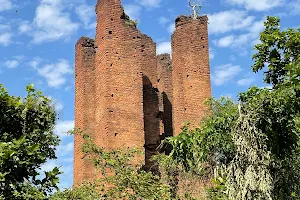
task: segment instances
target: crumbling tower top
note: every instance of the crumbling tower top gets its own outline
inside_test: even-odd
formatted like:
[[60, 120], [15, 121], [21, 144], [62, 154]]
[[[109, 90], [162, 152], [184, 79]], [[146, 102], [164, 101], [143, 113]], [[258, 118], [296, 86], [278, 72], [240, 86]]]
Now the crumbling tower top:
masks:
[[191, 23], [197, 21], [202, 23], [200, 24], [205, 24], [205, 26], [208, 22], [208, 18], [207, 15], [201, 16], [199, 16], [195, 19], [194, 20], [192, 16], [189, 16], [181, 15], [177, 17], [175, 21], [175, 28], [177, 28], [185, 24]]

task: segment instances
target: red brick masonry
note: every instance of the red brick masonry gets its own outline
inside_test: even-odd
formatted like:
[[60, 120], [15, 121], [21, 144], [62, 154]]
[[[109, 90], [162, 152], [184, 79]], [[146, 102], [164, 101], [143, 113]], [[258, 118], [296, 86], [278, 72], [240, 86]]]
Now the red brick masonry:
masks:
[[[200, 121], [206, 108], [202, 103], [211, 96], [208, 43], [207, 22], [206, 16], [194, 20], [188, 17], [181, 16], [176, 19], [176, 29], [172, 37], [172, 62], [169, 54], [156, 55], [156, 45], [152, 39], [138, 30], [135, 25], [124, 12], [120, 0], [99, 0], [96, 6], [97, 20], [96, 36], [95, 41], [85, 37], [80, 38], [76, 45], [75, 80], [75, 127], [81, 129], [95, 140], [96, 144], [108, 149], [115, 149], [127, 147], [139, 147], [145, 151], [145, 167], [150, 168], [149, 158], [156, 153], [156, 148], [165, 137], [179, 134], [181, 126], [185, 121], [191, 120], [193, 127]], [[76, 135], [74, 149], [74, 182], [75, 186], [86, 180], [92, 180], [94, 176], [94, 170], [91, 163], [85, 159], [81, 151], [82, 139]]]

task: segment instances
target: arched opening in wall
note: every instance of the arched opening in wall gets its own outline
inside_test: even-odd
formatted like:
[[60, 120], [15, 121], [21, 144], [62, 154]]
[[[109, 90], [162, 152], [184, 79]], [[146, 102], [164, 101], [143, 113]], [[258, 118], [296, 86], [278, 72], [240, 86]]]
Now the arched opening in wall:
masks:
[[154, 163], [150, 161], [150, 158], [157, 153], [157, 148], [161, 142], [159, 126], [160, 119], [156, 117], [158, 115], [159, 111], [159, 105], [158, 94], [151, 82], [147, 76], [143, 76], [143, 104], [144, 126], [144, 131], [145, 137], [144, 135], [145, 141], [144, 140], [145, 156], [145, 164], [144, 169], [147, 170], [152, 170], [154, 165]]

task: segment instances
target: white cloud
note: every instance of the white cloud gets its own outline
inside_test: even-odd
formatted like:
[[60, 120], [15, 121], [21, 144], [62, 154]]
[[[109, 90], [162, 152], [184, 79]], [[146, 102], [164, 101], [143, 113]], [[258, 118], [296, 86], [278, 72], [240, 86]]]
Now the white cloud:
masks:
[[64, 137], [68, 136], [67, 132], [73, 129], [74, 127], [74, 120], [70, 120], [66, 121], [59, 121], [56, 125], [54, 131], [54, 133], [63, 138]]
[[290, 2], [288, 6], [289, 9], [291, 9], [291, 14], [295, 15], [299, 15], [300, 13], [300, 0], [297, 0]]
[[42, 0], [36, 9], [36, 15], [33, 23], [36, 30], [32, 33], [34, 43], [40, 43], [47, 42], [70, 37], [74, 32], [76, 32], [79, 27], [77, 23], [72, 22], [68, 14], [63, 10], [63, 6], [60, 0]]
[[[64, 84], [65, 84], [66, 80], [65, 75], [71, 74], [74, 72], [73, 71], [68, 61], [66, 60], [61, 59], [60, 61], [54, 64], [47, 64], [41, 67], [35, 67], [35, 68], [40, 76], [44, 77], [47, 81], [49, 87], [53, 87], [56, 88]], [[38, 65], [37, 61], [32, 61], [31, 65], [33, 66], [37, 66]]]
[[11, 0], [0, 0], [0, 6], [1, 4], [0, 8], [0, 12], [3, 11], [11, 9], [13, 6]]
[[76, 8], [76, 12], [80, 19], [83, 23], [85, 28], [88, 29], [93, 29], [96, 27], [96, 23], [94, 20], [92, 23], [92, 19], [95, 18], [96, 14], [95, 15], [95, 10], [94, 6], [90, 6], [86, 4], [82, 4]]
[[241, 68], [239, 65], [226, 64], [226, 65], [217, 66], [213, 72], [212, 77], [212, 81], [215, 85], [219, 86], [225, 84], [230, 81], [243, 70]]
[[173, 23], [169, 25], [167, 29], [169, 33], [173, 33], [175, 30], [175, 23]]
[[233, 10], [227, 10], [229, 11], [225, 11], [213, 14], [208, 16], [209, 20], [209, 33], [214, 34], [225, 33], [230, 31], [235, 30], [243, 29], [249, 27], [252, 23], [254, 19], [254, 17], [253, 16], [249, 16], [248, 17], [247, 12], [243, 11]]
[[215, 53], [213, 49], [211, 47], [209, 50], [209, 56], [210, 60], [213, 60], [215, 57]]
[[2, 24], [0, 24], [0, 31], [7, 31], [11, 29], [12, 28], [8, 25]]
[[159, 17], [158, 20], [159, 24], [164, 25], [168, 23], [169, 21], [170, 23], [170, 19], [169, 19], [165, 17]]
[[226, 47], [231, 46], [233, 42], [235, 37], [232, 35], [228, 35], [230, 36], [226, 36], [222, 38], [215, 42], [216, 45], [220, 47]]
[[264, 26], [264, 20], [260, 20], [262, 21], [256, 21], [253, 23], [246, 29], [247, 33], [245, 33], [238, 35], [231, 35], [223, 37], [218, 40], [214, 41], [214, 43], [216, 46], [224, 48], [224, 47], [241, 48], [245, 48], [246, 45], [250, 45], [252, 46], [258, 43], [259, 41], [259, 35], [262, 30], [263, 32]]
[[126, 14], [131, 18], [129, 19], [135, 20], [139, 20], [141, 12], [141, 7], [137, 5], [131, 4], [126, 4], [128, 5], [124, 5], [124, 9]]
[[20, 24], [18, 29], [21, 34], [25, 33], [29, 33], [32, 29], [32, 26], [30, 22], [28, 21], [22, 21]]
[[28, 63], [28, 65], [34, 68], [35, 70], [41, 62], [43, 60], [39, 59], [41, 58], [35, 57], [33, 60]]
[[15, 60], [7, 60], [4, 64], [7, 68], [12, 68], [10, 69], [15, 68], [19, 65], [19, 61]]
[[56, 166], [57, 168], [57, 163], [54, 161], [48, 161], [48, 162], [42, 165], [41, 168], [42, 171], [46, 171], [47, 172], [53, 170]]
[[283, 0], [227, 0], [225, 1], [231, 5], [233, 5], [242, 6], [248, 10], [263, 11], [265, 11], [273, 8], [276, 7], [280, 6], [285, 1]]
[[72, 154], [74, 147], [74, 143], [72, 142], [70, 142], [66, 144], [62, 144], [59, 146], [58, 147], [56, 152], [57, 156], [61, 157], [66, 156]]
[[255, 79], [251, 77], [249, 77], [247, 78], [241, 79], [237, 81], [237, 84], [240, 86], [248, 86], [255, 81]]
[[13, 34], [6, 32], [8, 33], [0, 33], [0, 45], [7, 46], [13, 41], [11, 41], [12, 35]]
[[161, 0], [136, 0], [137, 2], [143, 6], [148, 7], [146, 8], [155, 7], [159, 7], [159, 6], [161, 2]]
[[157, 54], [167, 53], [171, 54], [171, 42], [162, 42], [158, 44], [157, 47]]

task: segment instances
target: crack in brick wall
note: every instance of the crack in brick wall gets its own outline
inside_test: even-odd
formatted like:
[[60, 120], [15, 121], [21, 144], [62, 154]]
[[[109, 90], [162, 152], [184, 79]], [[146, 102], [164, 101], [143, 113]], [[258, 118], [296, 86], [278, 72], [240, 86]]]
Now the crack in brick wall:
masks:
[[[136, 158], [144, 160], [146, 170], [151, 167], [150, 157], [156, 153], [161, 140], [167, 137], [179, 134], [181, 125], [187, 120], [191, 120], [195, 122], [200, 121], [208, 107], [203, 106], [203, 101], [211, 96], [208, 48], [207, 17], [201, 17], [196, 20], [182, 16], [176, 19], [176, 29], [172, 37], [172, 61], [169, 54], [156, 55], [156, 45], [151, 38], [136, 29], [136, 25], [124, 12], [120, 0], [99, 0], [96, 6], [97, 20], [96, 35], [95, 40], [84, 37], [80, 38], [76, 45], [75, 80], [75, 126], [91, 136], [96, 144], [107, 149], [119, 149], [127, 147], [138, 147], [144, 151], [144, 158]], [[93, 180], [96, 176], [91, 162], [84, 159], [85, 155], [81, 151], [82, 139], [75, 134], [74, 155], [74, 187], [86, 180]]]

